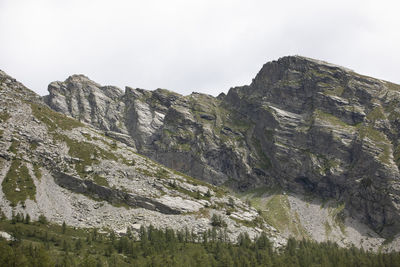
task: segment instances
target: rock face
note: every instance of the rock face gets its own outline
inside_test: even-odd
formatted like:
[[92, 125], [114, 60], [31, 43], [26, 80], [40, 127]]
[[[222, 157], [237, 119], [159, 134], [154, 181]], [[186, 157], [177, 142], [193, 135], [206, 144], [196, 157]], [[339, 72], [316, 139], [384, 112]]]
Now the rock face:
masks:
[[223, 184], [241, 191], [264, 185], [278, 185], [287, 190], [299, 193], [311, 193], [324, 199], [334, 199], [345, 204], [347, 211], [382, 235], [388, 237], [400, 231], [400, 182], [399, 167], [400, 86], [354, 73], [350, 70], [324, 62], [298, 56], [290, 56], [265, 64], [249, 86], [231, 88], [227, 95], [222, 94], [216, 98], [208, 95], [195, 93], [185, 96], [161, 89], [149, 91], [127, 87], [124, 94], [114, 87], [103, 87], [82, 76], [72, 76], [65, 81], [51, 83], [45, 101], [50, 107], [112, 134], [132, 137], [130, 146], [136, 147], [138, 151], [167, 166], [216, 185]]
[[224, 102], [239, 111], [245, 118], [254, 122], [251, 137], [259, 141], [259, 150], [269, 158], [270, 168], [263, 168], [266, 176], [275, 178], [280, 185], [295, 191], [310, 191], [324, 198], [334, 198], [346, 203], [346, 207], [354, 216], [359, 218], [381, 234], [389, 236], [399, 231], [400, 185], [399, 173], [398, 140], [399, 134], [398, 117], [399, 86], [356, 74], [346, 69], [322, 62], [300, 57], [286, 57], [275, 62], [267, 63], [257, 75], [250, 86], [231, 89]]
[[123, 94], [117, 87], [109, 86], [102, 86], [90, 80], [85, 75], [72, 75], [64, 82], [53, 82], [48, 86], [49, 94], [45, 99], [49, 106], [56, 111], [60, 112], [90, 124], [107, 131], [111, 131], [118, 129], [119, 132], [126, 133], [126, 129], [117, 124], [123, 119], [125, 107], [123, 101], [121, 101]]
[[[233, 242], [241, 232], [247, 232], [252, 238], [264, 231], [274, 238], [275, 245], [279, 246], [285, 243], [285, 238], [261, 218], [256, 209], [250, 206], [221, 188], [202, 182], [166, 167], [138, 153], [127, 128], [126, 133], [117, 126], [124, 116], [125, 102], [120, 102], [125, 96], [114, 87], [100, 87], [83, 76], [74, 76], [69, 78], [66, 87], [60, 83], [52, 83], [50, 91], [56, 90], [58, 98], [46, 97], [54, 109], [57, 102], [58, 110], [73, 116], [79, 116], [84, 123], [50, 109], [40, 97], [0, 70], [0, 213], [9, 218], [18, 213], [27, 214], [35, 221], [42, 214], [49, 220], [60, 224], [65, 221], [69, 226], [105, 228], [119, 232], [124, 232], [129, 228], [138, 230], [141, 225], [147, 226], [151, 224], [158, 228], [187, 229], [199, 235], [212, 229], [212, 217], [215, 213], [226, 222], [226, 230], [219, 226], [218, 231], [225, 231], [229, 239]], [[139, 119], [136, 127], [142, 129], [156, 129], [155, 125]], [[229, 213], [250, 214], [246, 217], [239, 220]], [[91, 124], [104, 128], [106, 132], [95, 129]], [[234, 207], [229, 203], [235, 201]], [[149, 139], [143, 139], [144, 144]], [[126, 110], [131, 108], [128, 104]]]

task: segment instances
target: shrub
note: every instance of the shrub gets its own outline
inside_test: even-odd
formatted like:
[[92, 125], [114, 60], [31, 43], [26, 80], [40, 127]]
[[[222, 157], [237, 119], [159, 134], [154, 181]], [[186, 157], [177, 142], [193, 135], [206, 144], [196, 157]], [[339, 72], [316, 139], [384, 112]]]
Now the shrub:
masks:
[[212, 218], [211, 219], [211, 225], [215, 227], [226, 227], [227, 225], [225, 221], [223, 219], [221, 215], [213, 214]]
[[44, 224], [44, 225], [48, 223], [48, 221], [46, 217], [42, 214], [41, 214], [38, 219], [39, 223]]

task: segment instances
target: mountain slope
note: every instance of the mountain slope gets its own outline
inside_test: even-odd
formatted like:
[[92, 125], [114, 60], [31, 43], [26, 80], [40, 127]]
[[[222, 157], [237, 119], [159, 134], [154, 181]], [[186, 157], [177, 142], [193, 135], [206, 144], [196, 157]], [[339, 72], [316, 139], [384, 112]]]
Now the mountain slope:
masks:
[[224, 184], [240, 191], [267, 185], [277, 185], [287, 190], [301, 194], [313, 194], [324, 201], [331, 200], [345, 204], [345, 211], [384, 237], [390, 237], [399, 232], [400, 220], [399, 146], [398, 148], [400, 86], [357, 74], [350, 70], [332, 64], [298, 56], [290, 56], [265, 64], [249, 86], [232, 88], [225, 97], [224, 93], [217, 97], [195, 93], [185, 97], [163, 89], [152, 91], [128, 88], [122, 93], [113, 87], [101, 87], [83, 76], [72, 76], [64, 82], [54, 82], [49, 85], [49, 95], [44, 98], [51, 108], [91, 124], [113, 136], [118, 136], [140, 152], [165, 165], [214, 184]]
[[275, 237], [275, 245], [279, 246], [285, 242], [275, 229], [264, 222], [255, 209], [219, 188], [197, 180], [165, 167], [137, 153], [135, 149], [107, 136], [90, 126], [59, 113], [53, 111], [44, 104], [40, 97], [4, 73], [0, 71], [0, 185], [0, 210], [9, 218], [18, 213], [27, 214], [34, 220], [44, 215], [49, 220], [60, 224], [64, 222], [73, 227], [92, 227], [109, 229], [124, 233], [129, 229], [138, 231], [142, 225], [152, 225], [158, 228], [186, 229], [200, 235], [215, 226], [231, 240], [235, 240], [241, 232], [246, 232], [253, 237], [264, 231]]
[[[124, 92], [113, 86], [102, 86], [81, 75], [73, 75], [63, 82], [52, 82], [49, 86], [49, 95], [42, 99], [5, 74], [1, 73], [1, 151], [2, 208], [10, 218], [12, 209], [19, 212], [43, 213], [53, 221], [78, 226], [105, 227], [123, 231], [152, 223], [158, 227], [191, 228], [199, 234], [212, 227], [212, 214], [219, 214], [227, 224], [227, 231], [231, 240], [244, 230], [254, 236], [264, 229], [278, 246], [291, 236], [322, 241], [332, 240], [343, 246], [356, 246], [374, 250], [400, 250], [399, 221], [400, 211], [398, 138], [399, 102], [400, 86], [357, 74], [348, 69], [312, 59], [294, 56], [266, 63], [249, 86], [236, 87], [217, 97], [196, 93], [185, 96], [163, 89], [152, 91], [127, 87]], [[179, 171], [215, 185], [223, 185], [233, 190], [242, 201], [217, 187], [193, 179], [174, 170]], [[3, 184], [7, 178], [22, 177], [23, 182], [11, 179], [11, 183]], [[254, 209], [243, 202], [251, 203]]]

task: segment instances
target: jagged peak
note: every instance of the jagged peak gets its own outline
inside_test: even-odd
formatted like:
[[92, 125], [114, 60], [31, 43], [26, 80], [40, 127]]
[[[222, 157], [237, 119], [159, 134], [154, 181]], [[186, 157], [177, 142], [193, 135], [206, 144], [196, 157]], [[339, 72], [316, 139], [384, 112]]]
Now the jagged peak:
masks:
[[265, 63], [252, 82], [252, 85], [263, 83], [263, 84], [267, 84], [274, 83], [289, 75], [288, 73], [304, 73], [311, 70], [315, 70], [317, 72], [336, 72], [341, 73], [345, 75], [353, 75], [365, 78], [376, 80], [356, 73], [351, 69], [338, 65], [324, 61], [303, 56], [297, 55], [287, 56], [282, 57], [277, 60], [272, 61]]
[[64, 82], [58, 81], [51, 82], [48, 87], [49, 94], [56, 94], [60, 92], [63, 94], [66, 91], [70, 91], [72, 87], [81, 90], [84, 88], [89, 88], [89, 90], [93, 90], [100, 91], [105, 95], [112, 98], [116, 98], [123, 95], [123, 91], [119, 87], [109, 85], [103, 86], [87, 77], [86, 75], [80, 74], [73, 74], [67, 78]]
[[101, 85], [96, 82], [92, 80], [87, 76], [82, 74], [74, 74], [70, 76], [64, 81], [67, 83], [88, 83], [96, 85], [96, 87], [101, 87]]
[[299, 55], [295, 55], [293, 56], [289, 56], [283, 57], [277, 60], [288, 58], [294, 58], [300, 60], [301, 60], [304, 62], [312, 63], [323, 66], [341, 69], [348, 72], [354, 72], [354, 70], [348, 68], [335, 64], [325, 61], [308, 57]]

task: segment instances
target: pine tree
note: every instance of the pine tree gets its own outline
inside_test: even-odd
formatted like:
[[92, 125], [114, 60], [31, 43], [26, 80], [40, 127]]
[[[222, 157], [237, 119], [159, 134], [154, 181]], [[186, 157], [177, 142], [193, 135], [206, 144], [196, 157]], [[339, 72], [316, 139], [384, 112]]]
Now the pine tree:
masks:
[[66, 225], [65, 221], [63, 221], [62, 228], [62, 234], [65, 234], [67, 229], [67, 225]]
[[29, 224], [30, 222], [30, 217], [28, 213], [27, 212], [25, 219], [25, 224]]

